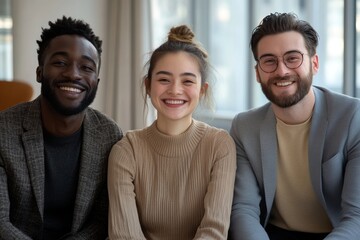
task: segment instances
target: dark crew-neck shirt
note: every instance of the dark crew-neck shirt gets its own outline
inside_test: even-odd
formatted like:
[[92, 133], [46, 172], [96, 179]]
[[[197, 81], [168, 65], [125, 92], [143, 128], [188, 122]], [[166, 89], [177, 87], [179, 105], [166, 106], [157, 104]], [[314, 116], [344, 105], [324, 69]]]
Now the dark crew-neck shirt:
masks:
[[78, 180], [80, 161], [80, 156], [82, 137], [82, 128], [78, 131], [70, 136], [63, 137], [53, 136], [44, 130], [45, 162], [45, 179], [44, 212], [44, 220], [43, 239], [55, 240], [70, 232], [71, 230]]

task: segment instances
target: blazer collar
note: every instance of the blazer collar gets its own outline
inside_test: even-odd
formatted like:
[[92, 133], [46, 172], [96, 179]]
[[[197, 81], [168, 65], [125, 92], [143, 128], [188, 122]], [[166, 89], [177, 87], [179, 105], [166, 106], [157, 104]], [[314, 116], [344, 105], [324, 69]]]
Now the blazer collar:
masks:
[[102, 129], [103, 125], [102, 125], [92, 109], [87, 109], [84, 120], [83, 127], [83, 138], [80, 163], [79, 178], [74, 210], [73, 226], [72, 227], [75, 231], [81, 227], [85, 221], [85, 217], [94, 202], [94, 196], [100, 193], [95, 192], [100, 183], [106, 181], [106, 172], [101, 171], [100, 169], [108, 169], [103, 167], [107, 162], [107, 157], [106, 155], [107, 149], [104, 143], [106, 143]]
[[[325, 201], [322, 192], [322, 177], [321, 170], [324, 146], [326, 135], [326, 131], [328, 123], [327, 114], [327, 108], [326, 99], [323, 92], [318, 87], [313, 87], [315, 95], [315, 104], [312, 118], [308, 145], [309, 143], [309, 164], [311, 180], [313, 186], [319, 200], [325, 206]], [[268, 217], [270, 212], [275, 194], [276, 184], [277, 161], [278, 155], [277, 148], [276, 119], [271, 107], [269, 106], [267, 113], [261, 126], [260, 137], [262, 165], [263, 166], [264, 188]]]
[[276, 184], [277, 160], [278, 155], [277, 150], [276, 124], [276, 119], [271, 107], [270, 108], [270, 104], [263, 122], [260, 127], [260, 144], [261, 152], [262, 166], [264, 185], [264, 191], [267, 210], [268, 214], [269, 217], [275, 194]]
[[38, 98], [28, 104], [28, 111], [27, 111], [23, 121], [23, 131], [22, 139], [24, 147], [28, 169], [30, 176], [31, 186], [32, 186], [36, 201], [41, 217], [43, 217], [44, 193], [44, 181], [45, 177], [44, 158], [44, 146], [40, 111], [40, 99]]
[[[105, 178], [104, 173], [98, 170], [102, 168], [99, 164], [105, 164], [99, 159], [105, 155], [106, 150], [102, 143], [102, 125], [93, 110], [87, 108], [83, 125], [84, 129], [83, 134], [82, 150], [81, 151], [78, 187], [75, 203], [74, 215], [73, 224], [75, 228], [82, 225], [83, 217], [88, 209], [98, 184], [99, 180]], [[45, 173], [44, 154], [44, 144], [40, 110], [40, 99], [38, 98], [29, 103], [28, 110], [23, 121], [23, 126], [24, 132], [22, 136], [28, 169], [29, 169], [30, 179], [37, 204], [41, 217], [43, 217]]]
[[314, 87], [315, 99], [315, 105], [314, 107], [309, 136], [309, 163], [310, 173], [312, 185], [316, 194], [318, 198], [325, 207], [326, 204], [322, 192], [322, 167], [323, 151], [325, 142], [326, 134], [326, 130], [328, 125], [327, 112], [327, 106], [326, 99], [323, 92], [319, 88]]

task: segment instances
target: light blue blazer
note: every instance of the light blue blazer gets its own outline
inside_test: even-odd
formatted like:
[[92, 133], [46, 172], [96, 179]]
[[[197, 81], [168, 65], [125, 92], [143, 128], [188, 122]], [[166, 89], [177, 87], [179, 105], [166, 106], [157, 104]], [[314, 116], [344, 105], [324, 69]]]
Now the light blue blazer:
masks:
[[[315, 192], [318, 199], [326, 211], [334, 229], [325, 239], [360, 239], [360, 100], [332, 92], [323, 88], [313, 86], [316, 98], [309, 137], [309, 161], [311, 181]], [[276, 119], [269, 102], [264, 106], [241, 113], [234, 118], [230, 132], [236, 144], [237, 152], [237, 169], [229, 235], [229, 239], [254, 240], [269, 239], [264, 229], [268, 221], [274, 199], [276, 186], [277, 153]]]

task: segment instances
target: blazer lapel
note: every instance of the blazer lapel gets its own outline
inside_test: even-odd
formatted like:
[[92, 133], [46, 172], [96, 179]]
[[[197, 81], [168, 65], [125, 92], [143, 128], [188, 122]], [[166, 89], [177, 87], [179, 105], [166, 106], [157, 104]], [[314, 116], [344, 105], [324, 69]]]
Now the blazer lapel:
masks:
[[267, 210], [268, 214], [267, 215], [268, 219], [272, 206], [276, 188], [277, 157], [278, 156], [277, 149], [276, 126], [276, 120], [273, 112], [270, 107], [263, 122], [261, 126], [260, 133], [260, 141], [263, 177], [264, 179], [264, 191]]
[[43, 137], [41, 123], [40, 111], [39, 98], [30, 105], [28, 113], [26, 117], [23, 122], [24, 132], [22, 136], [28, 169], [30, 176], [31, 185], [33, 189], [33, 191], [41, 217], [43, 218], [44, 192], [45, 167], [44, 164], [44, 150]]
[[321, 91], [319, 91], [314, 87], [315, 99], [316, 99], [311, 122], [311, 127], [309, 135], [309, 157], [309, 164], [311, 181], [315, 192], [322, 205], [326, 207], [325, 201], [323, 197], [322, 190], [322, 166], [323, 152], [326, 135], [326, 131], [328, 123], [327, 116], [326, 107], [326, 103]]
[[75, 202], [73, 224], [72, 228], [75, 232], [83, 225], [86, 216], [94, 201], [94, 197], [96, 194], [96, 189], [100, 181], [105, 177], [102, 171], [98, 170], [102, 168], [103, 161], [101, 157], [105, 155], [104, 153], [101, 136], [102, 136], [100, 126], [97, 119], [92, 117], [90, 112], [88, 110], [84, 120], [83, 139], [82, 147], [81, 151], [79, 176], [76, 199]]

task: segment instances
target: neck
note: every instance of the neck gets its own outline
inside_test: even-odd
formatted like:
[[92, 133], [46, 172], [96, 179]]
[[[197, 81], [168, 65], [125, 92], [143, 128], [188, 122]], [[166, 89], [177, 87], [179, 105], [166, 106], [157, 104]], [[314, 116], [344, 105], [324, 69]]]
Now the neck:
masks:
[[82, 125], [85, 114], [84, 112], [75, 115], [67, 116], [62, 115], [55, 111], [55, 110], [43, 96], [40, 103], [41, 107], [42, 126], [51, 134], [57, 136], [68, 136], [74, 133], [80, 129]]
[[192, 122], [192, 118], [185, 119], [179, 120], [165, 120], [161, 118], [158, 117], [157, 120], [156, 125], [158, 130], [163, 133], [167, 135], [173, 136], [178, 135], [184, 132], [188, 129]]
[[303, 99], [293, 106], [286, 108], [282, 108], [274, 104], [272, 104], [272, 108], [277, 118], [279, 118], [279, 119], [287, 124], [299, 124], [305, 122], [312, 114], [315, 103], [315, 97], [313, 89], [311, 88], [309, 92]]

